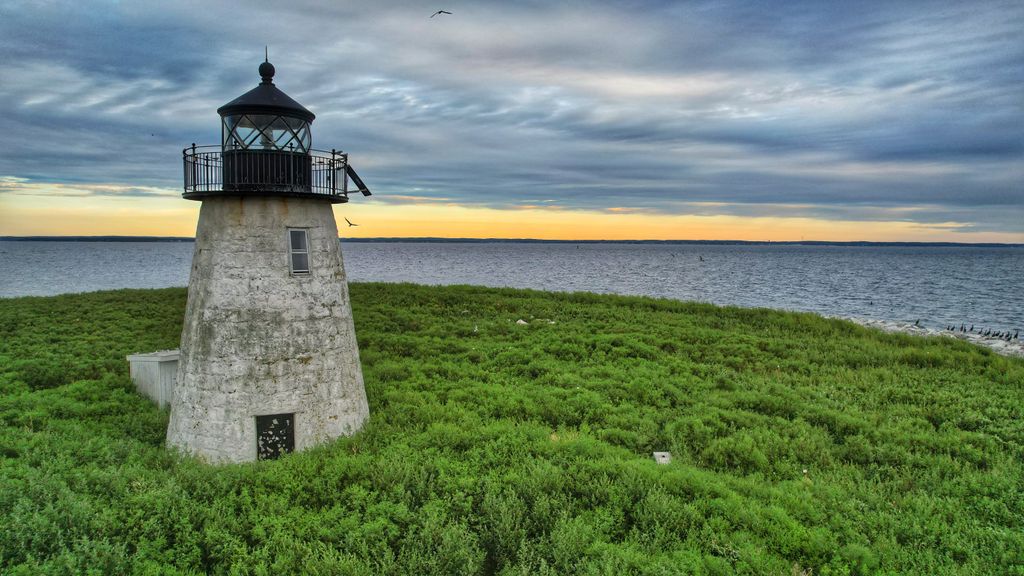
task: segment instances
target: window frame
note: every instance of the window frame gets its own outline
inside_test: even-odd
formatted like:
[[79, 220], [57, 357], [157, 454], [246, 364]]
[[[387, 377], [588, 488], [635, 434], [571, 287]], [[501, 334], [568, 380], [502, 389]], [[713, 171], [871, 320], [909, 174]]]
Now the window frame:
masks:
[[[288, 254], [288, 263], [289, 271], [291, 276], [311, 276], [311, 268], [309, 244], [309, 230], [306, 228], [299, 228], [289, 227], [287, 230]], [[293, 232], [301, 232], [304, 237], [305, 249], [297, 249], [293, 242]], [[295, 256], [303, 253], [306, 257], [306, 270], [296, 270], [295, 265]]]

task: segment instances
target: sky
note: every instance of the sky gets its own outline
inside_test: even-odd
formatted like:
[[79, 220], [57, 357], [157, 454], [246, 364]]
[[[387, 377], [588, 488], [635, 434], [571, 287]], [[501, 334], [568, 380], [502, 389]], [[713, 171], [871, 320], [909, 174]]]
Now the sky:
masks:
[[[343, 236], [607, 239], [682, 239], [1024, 242], [1024, 2], [835, 1], [557, 2], [538, 1], [330, 2], [122, 1], [0, 1], [0, 235], [194, 235], [199, 203], [182, 199], [181, 148], [220, 142], [218, 107], [259, 84], [257, 69], [268, 46], [277, 86], [315, 113], [313, 147], [343, 149], [375, 195], [335, 207]], [[438, 8], [452, 13], [431, 18]]]

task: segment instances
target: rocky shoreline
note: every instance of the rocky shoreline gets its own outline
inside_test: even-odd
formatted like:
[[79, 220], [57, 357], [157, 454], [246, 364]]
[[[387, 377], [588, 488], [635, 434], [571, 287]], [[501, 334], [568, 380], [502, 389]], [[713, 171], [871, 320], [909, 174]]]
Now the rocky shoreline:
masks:
[[842, 318], [867, 327], [876, 328], [886, 332], [896, 332], [922, 336], [937, 336], [961, 339], [988, 348], [1001, 355], [1024, 358], [1024, 340], [1019, 339], [1007, 340], [975, 333], [932, 329], [906, 323], [859, 318], [846, 317]]

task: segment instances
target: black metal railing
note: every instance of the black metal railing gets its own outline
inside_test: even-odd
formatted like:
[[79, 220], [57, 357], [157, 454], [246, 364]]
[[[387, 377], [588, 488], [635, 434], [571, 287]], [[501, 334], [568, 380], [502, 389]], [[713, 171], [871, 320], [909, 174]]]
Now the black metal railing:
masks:
[[184, 197], [199, 197], [217, 193], [243, 193], [328, 196], [340, 201], [347, 199], [349, 178], [352, 174], [359, 192], [370, 193], [347, 164], [347, 154], [334, 150], [330, 151], [312, 150], [308, 153], [297, 153], [272, 150], [223, 150], [221, 146], [193, 146], [183, 149], [184, 181]]

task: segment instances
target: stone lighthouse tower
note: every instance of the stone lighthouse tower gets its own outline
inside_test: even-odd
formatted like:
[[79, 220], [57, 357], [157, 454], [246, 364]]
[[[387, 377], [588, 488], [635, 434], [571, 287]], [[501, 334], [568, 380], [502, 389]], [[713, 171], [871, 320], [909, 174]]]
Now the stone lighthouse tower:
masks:
[[184, 198], [201, 202], [177, 375], [167, 436], [168, 445], [211, 462], [239, 462], [276, 457], [358, 431], [369, 416], [345, 275], [332, 204], [347, 202], [350, 184], [365, 196], [370, 192], [348, 164], [347, 155], [335, 150], [327, 152], [312, 150], [310, 126], [315, 115], [273, 85], [274, 67], [268, 61], [259, 66], [260, 85], [218, 109], [222, 130], [222, 145], [184, 149]]

